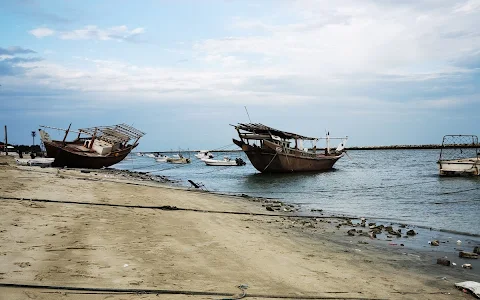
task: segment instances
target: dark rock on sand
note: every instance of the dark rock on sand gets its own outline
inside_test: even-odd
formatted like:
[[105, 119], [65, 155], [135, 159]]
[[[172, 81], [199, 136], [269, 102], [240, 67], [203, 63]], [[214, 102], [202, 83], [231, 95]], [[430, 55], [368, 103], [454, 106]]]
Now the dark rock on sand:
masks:
[[444, 258], [438, 258], [437, 260], [437, 264], [443, 265], [446, 266], [450, 266], [451, 262], [448, 260]]
[[462, 251], [459, 252], [459, 257], [464, 258], [474, 259], [478, 259], [478, 258], [479, 255], [476, 253], [474, 253]]

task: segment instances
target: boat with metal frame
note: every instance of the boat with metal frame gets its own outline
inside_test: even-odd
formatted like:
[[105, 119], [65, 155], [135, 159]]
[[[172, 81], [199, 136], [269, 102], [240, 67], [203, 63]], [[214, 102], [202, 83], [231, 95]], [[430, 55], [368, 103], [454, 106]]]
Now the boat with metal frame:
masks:
[[[240, 123], [237, 125], [233, 125], [237, 131], [240, 140], [233, 139], [233, 142], [244, 151], [254, 167], [260, 172], [271, 173], [305, 172], [320, 171], [326, 171], [332, 169], [334, 165], [345, 153], [345, 144], [348, 137], [330, 137], [329, 132], [325, 138], [308, 137], [297, 134], [279, 130], [259, 123], [250, 123], [246, 124]], [[326, 139], [326, 146], [323, 152], [318, 152], [316, 146], [317, 140]], [[330, 140], [341, 140], [340, 145], [335, 149], [330, 149]], [[303, 146], [304, 142], [312, 142], [312, 148], [307, 148]]]
[[[67, 130], [43, 125], [39, 127], [63, 131], [66, 131], [63, 140], [52, 140], [47, 132], [42, 129], [39, 129], [41, 141], [45, 147], [48, 158], [55, 158], [51, 166], [55, 167], [84, 168], [93, 169], [98, 169], [111, 166], [123, 160], [134, 148], [138, 146], [138, 140], [146, 134], [126, 124], [122, 124], [107, 126], [99, 126], [75, 130], [71, 130], [71, 123]], [[73, 132], [79, 134], [73, 141], [66, 141], [68, 134]]]
[[443, 176], [462, 175], [473, 175], [480, 176], [480, 158], [478, 138], [476, 135], [444, 135], [439, 158], [437, 162], [439, 166], [439, 174]]

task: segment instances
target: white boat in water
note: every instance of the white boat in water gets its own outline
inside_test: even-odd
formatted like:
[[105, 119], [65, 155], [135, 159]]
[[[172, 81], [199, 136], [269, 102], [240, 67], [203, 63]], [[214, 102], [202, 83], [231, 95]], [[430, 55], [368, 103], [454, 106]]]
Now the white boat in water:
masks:
[[199, 153], [195, 154], [195, 158], [196, 156], [197, 158], [202, 160], [207, 159], [211, 159], [215, 156], [207, 150], [200, 150]]
[[203, 160], [207, 166], [243, 166], [247, 164], [240, 158], [237, 158], [233, 160], [228, 157], [224, 157], [224, 159], [222, 160], [207, 159], [203, 159]]
[[151, 158], [155, 158], [155, 155], [150, 153], [148, 154], [144, 155]]
[[478, 141], [478, 137], [474, 135], [447, 135], [443, 138], [440, 156], [438, 162], [440, 175], [444, 176], [455, 175], [473, 175], [480, 176], [480, 159], [478, 150], [479, 146]]
[[165, 155], [161, 155], [161, 154], [157, 156], [156, 159], [157, 162], [167, 162], [167, 160], [169, 157]]
[[173, 155], [173, 156], [166, 159], [166, 162], [174, 164], [185, 164], [190, 163], [190, 159], [188, 158], [186, 158], [181, 155]]

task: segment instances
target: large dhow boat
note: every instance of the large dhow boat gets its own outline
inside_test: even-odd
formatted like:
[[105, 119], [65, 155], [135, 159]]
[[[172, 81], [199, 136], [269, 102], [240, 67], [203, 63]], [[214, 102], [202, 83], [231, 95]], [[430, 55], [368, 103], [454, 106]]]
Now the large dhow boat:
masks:
[[[46, 131], [39, 129], [41, 140], [46, 149], [47, 156], [55, 159], [51, 166], [59, 167], [98, 169], [111, 166], [123, 160], [138, 144], [139, 139], [146, 134], [128, 125], [122, 124], [107, 126], [100, 126], [75, 130], [70, 130], [71, 124], [67, 129], [45, 126], [39, 127], [65, 131], [64, 140], [52, 140]], [[66, 141], [67, 137], [69, 133], [78, 133], [77, 137], [72, 141]]]
[[480, 156], [478, 138], [476, 135], [444, 135], [438, 162], [440, 175], [444, 176], [467, 175], [480, 176]]
[[[233, 125], [238, 133], [240, 140], [233, 139], [233, 142], [244, 151], [254, 167], [260, 172], [271, 173], [305, 172], [318, 171], [326, 171], [332, 169], [337, 160], [344, 156], [347, 137], [339, 138], [333, 138], [328, 135], [324, 138], [308, 137], [293, 133], [278, 130], [259, 123], [252, 123], [244, 124]], [[321, 152], [317, 152], [316, 142], [323, 139], [326, 140], [326, 148]], [[342, 143], [335, 149], [330, 149], [330, 140], [335, 140], [340, 139]], [[312, 148], [304, 148], [304, 142], [311, 142]]]

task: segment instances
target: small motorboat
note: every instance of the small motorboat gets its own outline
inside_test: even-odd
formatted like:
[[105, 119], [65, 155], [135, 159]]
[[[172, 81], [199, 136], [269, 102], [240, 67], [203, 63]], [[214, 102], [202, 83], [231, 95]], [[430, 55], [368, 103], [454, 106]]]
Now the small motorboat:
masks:
[[475, 176], [480, 176], [480, 156], [478, 138], [476, 135], [445, 135], [443, 139], [439, 159], [437, 163], [439, 167], [440, 176], [472, 175]]
[[156, 157], [156, 161], [159, 162], [167, 162], [167, 160], [169, 157], [165, 155], [160, 154]]
[[173, 155], [172, 157], [166, 158], [166, 162], [174, 164], [186, 164], [191, 162], [189, 158], [186, 158], [179, 154], [180, 155]]
[[197, 158], [202, 160], [207, 159], [211, 159], [215, 156], [207, 150], [200, 150], [199, 153], [195, 154], [195, 158], [196, 156]]
[[155, 158], [156, 156], [154, 154], [148, 153], [150, 154], [146, 154], [145, 156], [151, 158]]
[[207, 166], [243, 166], [247, 164], [241, 158], [237, 158], [233, 160], [226, 156], [225, 156], [223, 160], [203, 159], [203, 160]]
[[46, 167], [50, 167], [54, 161], [54, 158], [44, 158], [36, 157], [38, 158], [30, 159], [26, 159], [20, 158], [16, 159], [16, 163], [19, 165], [26, 166], [31, 166]]

